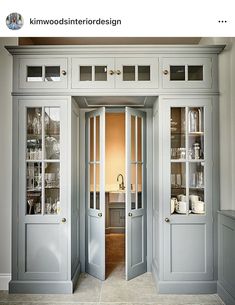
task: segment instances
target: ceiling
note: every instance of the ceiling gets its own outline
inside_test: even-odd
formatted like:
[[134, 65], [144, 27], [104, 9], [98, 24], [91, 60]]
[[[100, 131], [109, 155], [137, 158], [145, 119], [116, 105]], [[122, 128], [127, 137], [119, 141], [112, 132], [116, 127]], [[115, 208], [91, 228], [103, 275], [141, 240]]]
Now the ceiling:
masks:
[[165, 45], [170, 44], [199, 44], [201, 37], [23, 37], [19, 39], [19, 45], [133, 45], [137, 44], [142, 45], [146, 44], [153, 45], [157, 45], [161, 44]]

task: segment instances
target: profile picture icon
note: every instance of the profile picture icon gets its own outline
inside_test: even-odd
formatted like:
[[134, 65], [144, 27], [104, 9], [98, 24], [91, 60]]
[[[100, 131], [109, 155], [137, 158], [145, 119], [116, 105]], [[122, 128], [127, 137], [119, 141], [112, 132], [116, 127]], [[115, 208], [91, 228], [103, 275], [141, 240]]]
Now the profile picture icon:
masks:
[[18, 30], [22, 28], [23, 24], [23, 18], [21, 14], [16, 13], [12, 13], [8, 15], [6, 19], [6, 23], [7, 27], [11, 30]]

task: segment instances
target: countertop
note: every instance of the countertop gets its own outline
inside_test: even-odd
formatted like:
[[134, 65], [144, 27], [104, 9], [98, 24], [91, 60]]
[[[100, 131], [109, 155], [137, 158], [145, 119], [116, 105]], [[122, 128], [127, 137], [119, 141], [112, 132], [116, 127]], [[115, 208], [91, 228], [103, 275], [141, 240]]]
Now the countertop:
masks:
[[235, 220], [235, 210], [219, 210], [218, 213], [225, 216], [229, 217]]

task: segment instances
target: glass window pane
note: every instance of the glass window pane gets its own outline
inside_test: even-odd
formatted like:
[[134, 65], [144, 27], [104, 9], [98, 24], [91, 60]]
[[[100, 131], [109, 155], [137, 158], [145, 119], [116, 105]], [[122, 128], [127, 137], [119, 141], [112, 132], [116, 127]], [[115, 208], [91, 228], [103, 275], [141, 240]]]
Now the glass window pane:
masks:
[[186, 137], [185, 128], [185, 108], [183, 107], [173, 107], [175, 108], [171, 108], [171, 159], [186, 159], [186, 148], [185, 135]]
[[107, 66], [95, 66], [95, 81], [107, 81]]
[[142, 161], [142, 119], [143, 118], [139, 117], [137, 119], [138, 136], [137, 134], [138, 140], [138, 144], [137, 142], [138, 146], [137, 153], [138, 154], [137, 159], [139, 162]]
[[96, 161], [100, 161], [100, 116], [96, 116]]
[[60, 157], [60, 109], [55, 107], [45, 107], [44, 121], [45, 127], [45, 159], [59, 159]]
[[92, 81], [92, 66], [80, 66], [80, 81]]
[[134, 162], [136, 161], [136, 123], [135, 123], [136, 121], [135, 116], [131, 116], [131, 161]]
[[177, 66], [173, 65], [175, 66], [170, 66], [170, 80], [173, 81], [185, 81], [185, 66]]
[[96, 209], [99, 210], [100, 208], [100, 165], [98, 164], [96, 164]]
[[195, 66], [188, 66], [188, 80], [191, 81], [203, 81], [203, 66], [201, 65], [197, 65]]
[[42, 164], [39, 162], [29, 162], [31, 163], [27, 163], [26, 172], [26, 201], [27, 199], [26, 206], [26, 213], [29, 214], [41, 214], [41, 208], [42, 188]]
[[27, 81], [30, 82], [34, 82], [43, 81], [42, 66], [27, 66]]
[[45, 164], [45, 214], [58, 214], [60, 211], [60, 163], [52, 163], [48, 162], [46, 163]]
[[138, 66], [138, 81], [150, 81], [150, 66]]
[[190, 162], [189, 165], [189, 202], [190, 206], [189, 207], [191, 210], [193, 214], [204, 214], [205, 212], [204, 191], [204, 162]]
[[123, 81], [135, 81], [135, 66], [123, 66]]
[[187, 210], [186, 193], [186, 169], [185, 162], [173, 162], [175, 163], [171, 163], [171, 198], [170, 207], [171, 213], [186, 214]]
[[89, 144], [90, 148], [89, 146], [90, 150], [90, 160], [91, 162], [94, 161], [94, 117], [92, 117], [88, 120], [91, 120], [89, 121], [90, 133], [90, 140], [89, 138], [90, 144], [89, 142], [90, 146]]
[[188, 133], [189, 136], [188, 141], [188, 158], [191, 159], [204, 159], [204, 108], [199, 108], [193, 107], [195, 108], [189, 108], [188, 117], [188, 128], [189, 132]]
[[28, 160], [41, 160], [42, 158], [42, 109], [40, 108], [27, 108], [27, 118], [26, 129], [27, 129], [26, 158]]
[[90, 183], [89, 191], [90, 195], [89, 193], [90, 198], [89, 199], [90, 209], [94, 209], [94, 164], [91, 164], [89, 165], [90, 167], [89, 177]]
[[45, 66], [45, 81], [60, 81], [60, 66]]
[[142, 169], [143, 165], [142, 164], [138, 164], [137, 167], [138, 167], [137, 172], [138, 170], [138, 177], [137, 175], [138, 183], [138, 190], [137, 188], [138, 194], [138, 209], [141, 209], [143, 207], [142, 204], [142, 194], [143, 190], [142, 179]]
[[136, 164], [132, 164], [131, 167], [131, 209], [136, 209], [136, 195], [137, 191], [136, 182]]

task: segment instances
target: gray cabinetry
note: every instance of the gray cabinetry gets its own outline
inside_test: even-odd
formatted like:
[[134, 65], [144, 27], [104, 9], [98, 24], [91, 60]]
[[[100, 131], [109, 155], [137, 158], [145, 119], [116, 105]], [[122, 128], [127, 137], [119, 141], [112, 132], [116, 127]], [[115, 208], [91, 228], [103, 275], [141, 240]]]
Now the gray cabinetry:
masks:
[[[121, 192], [121, 201], [113, 201], [114, 196], [110, 196], [110, 193], [106, 193], [106, 233], [124, 233], [125, 231], [125, 194]], [[118, 194], [118, 191], [117, 193], [114, 194]]]

